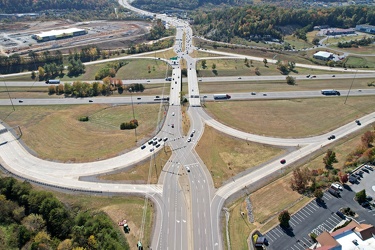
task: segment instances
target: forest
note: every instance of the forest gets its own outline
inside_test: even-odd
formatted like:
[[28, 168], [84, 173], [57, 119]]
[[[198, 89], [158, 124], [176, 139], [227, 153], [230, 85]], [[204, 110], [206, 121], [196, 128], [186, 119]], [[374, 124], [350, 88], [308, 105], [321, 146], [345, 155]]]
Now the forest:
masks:
[[217, 41], [223, 41], [228, 42], [234, 37], [238, 37], [250, 40], [255, 36], [266, 37], [270, 37], [278, 39], [282, 39], [284, 35], [282, 31], [282, 26], [294, 26], [299, 27], [295, 31], [299, 34], [310, 31], [317, 25], [330, 25], [331, 27], [344, 28], [354, 27], [358, 24], [375, 24], [375, 7], [354, 5], [344, 7], [313, 9], [304, 9], [284, 8], [267, 5], [261, 5], [259, 6], [253, 6], [224, 8], [209, 12], [197, 11], [194, 15], [194, 28], [199, 34]]
[[86, 9], [89, 10], [102, 9], [113, 5], [114, 4], [118, 5], [117, 1], [113, 0], [58, 0], [60, 1], [52, 0], [0, 0], [0, 12], [9, 13], [16, 13], [31, 12], [51, 9], [55, 9], [64, 10], [64, 9], [71, 10], [71, 9], [80, 10]]
[[35, 190], [28, 182], [21, 182], [11, 177], [0, 178], [0, 249], [71, 249], [75, 250], [90, 249], [130, 249], [128, 244], [120, 232], [114, 229], [112, 222], [106, 214], [100, 211], [87, 211], [86, 209], [77, 207], [69, 207], [61, 202], [51, 192]]
[[235, 6], [236, 5], [240, 6], [240, 5], [252, 3], [252, 0], [190, 0], [192, 1], [176, 0], [135, 0], [132, 4], [139, 8], [146, 9], [154, 11], [164, 11], [168, 9], [178, 9], [191, 10], [208, 4], [219, 5], [223, 4]]

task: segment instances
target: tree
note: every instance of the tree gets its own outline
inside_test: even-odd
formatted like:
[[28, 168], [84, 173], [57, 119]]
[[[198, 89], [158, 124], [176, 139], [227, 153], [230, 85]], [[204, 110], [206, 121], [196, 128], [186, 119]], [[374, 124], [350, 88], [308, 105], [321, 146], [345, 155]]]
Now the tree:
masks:
[[35, 80], [36, 79], [36, 75], [35, 71], [32, 71], [31, 74], [31, 79]]
[[203, 60], [202, 59], [201, 64], [202, 69], [203, 69], [207, 68], [206, 61], [207, 60]]
[[215, 70], [216, 68], [216, 64], [214, 62], [212, 65], [212, 70]]
[[317, 188], [316, 190], [315, 188], [314, 195], [318, 200], [321, 200], [323, 196], [323, 192], [321, 188]]
[[39, 80], [40, 80], [44, 79], [45, 73], [45, 71], [43, 67], [39, 66], [38, 69]]
[[367, 197], [365, 189], [364, 189], [362, 190], [357, 193], [356, 192], [355, 199], [359, 202], [357, 203], [362, 203], [366, 201], [366, 195]]
[[288, 85], [295, 85], [296, 81], [296, 79], [295, 78], [291, 76], [287, 76], [286, 79], [286, 81]]
[[304, 169], [298, 168], [294, 170], [293, 169], [292, 177], [290, 182], [292, 190], [296, 191], [300, 193], [304, 193], [306, 190], [310, 176], [310, 171], [306, 168]]
[[278, 219], [280, 223], [281, 226], [284, 227], [289, 227], [290, 214], [289, 213], [287, 210], [282, 211], [279, 215], [278, 218]]
[[263, 61], [265, 67], [267, 67], [267, 64], [268, 62], [266, 58], [264, 58]]
[[319, 45], [319, 40], [320, 42], [319, 38], [315, 37], [314, 37], [312, 41], [312, 44], [317, 45]]
[[340, 172], [339, 171], [338, 175], [341, 183], [344, 184], [348, 182], [348, 174], [347, 174]]
[[333, 150], [328, 150], [326, 154], [323, 159], [323, 163], [325, 164], [325, 168], [328, 169], [332, 168], [333, 163], [337, 163], [338, 162], [336, 158], [335, 152], [331, 151]]
[[372, 131], [368, 131], [364, 133], [361, 138], [362, 145], [367, 148], [371, 147], [373, 142], [375, 138], [375, 133]]

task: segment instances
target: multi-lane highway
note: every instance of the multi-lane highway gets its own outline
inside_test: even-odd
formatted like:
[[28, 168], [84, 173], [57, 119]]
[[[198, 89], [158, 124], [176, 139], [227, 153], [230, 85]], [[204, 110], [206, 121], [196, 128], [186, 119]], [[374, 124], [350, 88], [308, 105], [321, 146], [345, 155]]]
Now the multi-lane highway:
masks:
[[[288, 146], [299, 146], [297, 150], [283, 156], [288, 165], [305, 157], [331, 142], [327, 134], [314, 137], [295, 139], [272, 138], [242, 132], [224, 125], [208, 116], [200, 106], [202, 100], [214, 100], [211, 94], [204, 95], [199, 93], [199, 81], [196, 74], [197, 59], [190, 56], [195, 48], [192, 43], [192, 30], [186, 22], [162, 15], [157, 14], [155, 18], [160, 18], [176, 28], [176, 42], [173, 48], [179, 58], [185, 60], [188, 73], [188, 95], [190, 106], [187, 112], [190, 119], [190, 129], [186, 137], [182, 132], [182, 116], [180, 104], [181, 82], [182, 78], [180, 64], [167, 60], [172, 66], [172, 79], [170, 83], [169, 109], [164, 123], [156, 137], [161, 138], [168, 138], [158, 147], [147, 144], [145, 149], [138, 148], [121, 156], [97, 162], [83, 163], [59, 163], [42, 160], [30, 154], [9, 131], [0, 132], [0, 162], [3, 167], [17, 175], [31, 181], [47, 184], [51, 186], [98, 192], [143, 194], [152, 199], [156, 206], [156, 221], [151, 245], [151, 249], [224, 249], [221, 230], [220, 218], [225, 200], [245, 187], [280, 170], [282, 166], [278, 159], [215, 190], [211, 176], [203, 162], [195, 152], [194, 147], [203, 133], [205, 124], [223, 132], [239, 138], [266, 144]], [[157, 150], [163, 150], [165, 144], [174, 151], [161, 172], [158, 185], [132, 185], [91, 182], [80, 179], [80, 177], [107, 172], [115, 169], [131, 167], [135, 163], [153, 155]], [[336, 98], [322, 96], [320, 91], [297, 91], [291, 92], [231, 93], [233, 99], [296, 98], [309, 97]], [[89, 98], [47, 98], [38, 99], [12, 100], [16, 105], [89, 104]], [[339, 139], [361, 128], [353, 122], [329, 132]], [[223, 81], [248, 81], [256, 79], [272, 80], [285, 78], [285, 76], [270, 76], [250, 77], [232, 77], [222, 78]], [[117, 97], [115, 98], [93, 98], [92, 103], [131, 103], [131, 97]], [[134, 95], [133, 99], [135, 103], [154, 103], [156, 97]], [[358, 96], [375, 95], [375, 90], [351, 90], [349, 94]], [[134, 8], [123, 0], [119, 0], [125, 7], [144, 15], [153, 16], [153, 13]], [[375, 122], [375, 112], [360, 119], [364, 126]], [[334, 77], [359, 78], [360, 73], [348, 70], [343, 74]], [[318, 75], [318, 79], [332, 79], [332, 72], [325, 75]], [[374, 72], [367, 71], [360, 74], [369, 77], [374, 77]], [[164, 79], [151, 79], [149, 83], [165, 82]], [[10, 105], [10, 100], [0, 100], [0, 105]], [[217, 81], [218, 78], [205, 78], [201, 81]], [[317, 66], [316, 69], [332, 71], [330, 68]], [[340, 90], [341, 95], [346, 95], [348, 90]], [[234, 56], [230, 52], [225, 55]]]

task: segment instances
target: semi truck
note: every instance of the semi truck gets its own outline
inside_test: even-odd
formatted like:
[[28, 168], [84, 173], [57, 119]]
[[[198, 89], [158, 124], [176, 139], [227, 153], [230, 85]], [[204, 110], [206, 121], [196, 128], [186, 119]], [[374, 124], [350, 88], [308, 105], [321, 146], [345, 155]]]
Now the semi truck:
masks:
[[60, 84], [60, 80], [58, 79], [54, 79], [56, 80], [48, 80], [44, 83], [49, 84]]
[[325, 90], [321, 90], [321, 94], [326, 95], [336, 95], [340, 96], [340, 92], [336, 90], [331, 89], [327, 89]]
[[214, 94], [213, 96], [215, 100], [220, 99], [229, 99], [232, 97], [230, 95], [226, 94]]

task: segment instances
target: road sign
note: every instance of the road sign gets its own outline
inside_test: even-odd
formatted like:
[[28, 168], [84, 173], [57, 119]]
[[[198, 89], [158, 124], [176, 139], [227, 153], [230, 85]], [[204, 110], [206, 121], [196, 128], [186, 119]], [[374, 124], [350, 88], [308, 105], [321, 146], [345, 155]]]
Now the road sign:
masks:
[[171, 57], [170, 60], [177, 60], [177, 57]]

